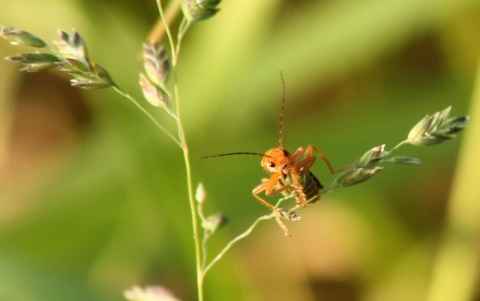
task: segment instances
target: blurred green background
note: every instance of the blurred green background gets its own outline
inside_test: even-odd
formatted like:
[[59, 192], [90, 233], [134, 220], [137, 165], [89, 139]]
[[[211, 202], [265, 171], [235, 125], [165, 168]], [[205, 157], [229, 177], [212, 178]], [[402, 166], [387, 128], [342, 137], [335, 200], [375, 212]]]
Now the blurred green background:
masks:
[[[385, 143], [390, 148], [405, 138], [412, 126], [424, 116], [453, 105], [453, 115], [479, 115], [480, 106], [473, 104], [480, 43], [480, 3], [475, 0], [423, 0], [312, 1], [247, 0], [222, 2], [220, 14], [191, 28], [183, 45], [178, 72], [182, 115], [191, 152], [194, 182], [204, 182], [208, 195], [205, 211], [225, 213], [231, 221], [208, 242], [211, 256], [267, 211], [250, 194], [263, 176], [258, 157], [244, 156], [197, 160], [204, 155], [238, 151], [264, 152], [278, 143], [278, 124], [282, 92], [279, 70], [284, 72], [286, 83], [284, 146], [292, 150], [312, 143], [322, 150], [337, 169], [348, 164], [372, 147]], [[158, 284], [167, 287], [183, 300], [195, 300], [194, 253], [183, 161], [179, 148], [128, 101], [111, 90], [86, 91], [70, 88], [66, 77], [56, 71], [34, 74], [20, 73], [19, 66], [0, 59], [0, 300], [122, 300], [122, 292], [134, 285]], [[474, 117], [470, 127], [455, 140], [443, 145], [425, 148], [403, 146], [397, 154], [419, 157], [425, 163], [420, 166], [388, 166], [383, 172], [364, 184], [325, 195], [320, 202], [299, 212], [305, 220], [287, 224], [294, 237], [286, 238], [273, 220], [260, 225], [249, 238], [236, 245], [206, 277], [206, 300], [480, 300], [479, 282], [476, 277], [479, 257], [480, 201], [477, 149], [480, 132]], [[158, 17], [155, 1], [32, 0], [0, 1], [0, 23], [29, 31], [49, 42], [56, 39], [56, 29], [77, 29], [87, 42], [92, 59], [107, 69], [122, 88], [143, 101], [137, 82], [142, 67], [141, 46]], [[312, 169], [325, 185], [334, 179], [320, 160]], [[30, 50], [0, 41], [0, 57]], [[173, 130], [175, 126], [165, 113], [152, 110], [162, 123]]]

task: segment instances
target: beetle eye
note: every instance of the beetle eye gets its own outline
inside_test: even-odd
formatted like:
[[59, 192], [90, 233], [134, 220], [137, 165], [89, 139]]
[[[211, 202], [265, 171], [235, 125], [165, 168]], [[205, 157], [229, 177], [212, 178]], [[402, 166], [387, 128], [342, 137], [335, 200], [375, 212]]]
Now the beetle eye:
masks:
[[275, 163], [273, 162], [268, 162], [268, 166], [271, 168], [274, 168], [275, 167]]

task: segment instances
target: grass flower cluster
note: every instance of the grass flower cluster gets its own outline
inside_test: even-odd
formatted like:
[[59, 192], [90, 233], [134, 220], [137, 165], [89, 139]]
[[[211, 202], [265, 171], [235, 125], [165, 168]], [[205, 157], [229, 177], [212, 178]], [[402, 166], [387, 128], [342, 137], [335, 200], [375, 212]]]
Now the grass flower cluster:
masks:
[[457, 133], [464, 129], [468, 120], [468, 116], [456, 117], [450, 117], [451, 106], [441, 111], [426, 116], [413, 127], [409, 133], [407, 139], [399, 143], [390, 151], [385, 151], [385, 145], [378, 146], [371, 149], [364, 154], [353, 164], [345, 169], [343, 173], [335, 179], [334, 183], [323, 191], [325, 193], [336, 188], [351, 186], [365, 181], [381, 171], [384, 163], [407, 165], [416, 165], [421, 164], [420, 160], [416, 158], [400, 156], [390, 157], [391, 153], [403, 145], [408, 144], [415, 146], [428, 146], [442, 143], [454, 138]]

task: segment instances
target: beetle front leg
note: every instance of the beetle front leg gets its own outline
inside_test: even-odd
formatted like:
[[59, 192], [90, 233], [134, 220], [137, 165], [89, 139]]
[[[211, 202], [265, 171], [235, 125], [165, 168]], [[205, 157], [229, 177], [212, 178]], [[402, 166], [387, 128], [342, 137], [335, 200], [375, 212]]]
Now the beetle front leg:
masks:
[[281, 189], [273, 190], [274, 184], [272, 187], [272, 179], [273, 177], [269, 179], [263, 179], [261, 184], [255, 187], [252, 192], [253, 196], [262, 204], [271, 210], [274, 214], [277, 222], [284, 232], [285, 236], [291, 237], [288, 229], [285, 225], [281, 220], [282, 218], [295, 221], [303, 219], [299, 215], [294, 212], [289, 212], [282, 208], [279, 208], [269, 203], [263, 199], [257, 194], [265, 190], [267, 195], [272, 195], [277, 194], [290, 187], [284, 188], [283, 186]]
[[[279, 177], [278, 174], [273, 174], [271, 178], [269, 179], [263, 179], [261, 184], [260, 184], [253, 189], [252, 193], [255, 198], [262, 204], [268, 208], [273, 211], [280, 211], [278, 210], [285, 212], [285, 210], [284, 209], [280, 209], [261, 198], [258, 194], [264, 191], [267, 196], [270, 196], [278, 194], [292, 187], [290, 185], [286, 185], [278, 189], [274, 189]], [[286, 214], [282, 213], [282, 217]]]
[[330, 162], [326, 156], [326, 155], [317, 148], [311, 145], [308, 145], [305, 151], [305, 158], [312, 157], [312, 151], [314, 150], [326, 164], [331, 174], [342, 172], [350, 168], [356, 164], [358, 163], [356, 162], [355, 162], [347, 166], [337, 170], [335, 170]]
[[335, 170], [330, 162], [326, 156], [326, 155], [317, 148], [311, 145], [308, 145], [305, 151], [305, 158], [309, 158], [312, 157], [312, 151], [315, 151], [325, 163], [327, 166], [331, 174], [333, 174], [341, 172], [347, 169], [349, 166], [346, 167], [338, 170]]
[[270, 181], [267, 179], [263, 179], [261, 184], [260, 184], [253, 189], [252, 193], [253, 195], [258, 201], [269, 209], [273, 211], [275, 211], [277, 208], [266, 201], [259, 196], [258, 194], [263, 191], [267, 190], [267, 188], [269, 184]]

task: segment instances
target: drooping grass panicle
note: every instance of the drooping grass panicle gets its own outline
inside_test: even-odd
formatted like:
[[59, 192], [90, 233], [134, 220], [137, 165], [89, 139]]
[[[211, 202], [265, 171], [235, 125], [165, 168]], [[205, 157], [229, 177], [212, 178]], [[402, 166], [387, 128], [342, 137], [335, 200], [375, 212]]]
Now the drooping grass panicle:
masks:
[[44, 48], [48, 46], [44, 41], [35, 35], [28, 32], [19, 30], [11, 27], [0, 25], [0, 37], [2, 37], [9, 41], [13, 45], [21, 45], [28, 46], [36, 48]]
[[169, 104], [171, 96], [165, 84], [171, 70], [171, 66], [167, 55], [163, 46], [156, 43], [144, 44], [143, 51], [144, 69], [145, 73], [140, 73], [140, 84], [144, 96], [151, 105], [158, 107], [164, 107]]
[[144, 44], [143, 47], [144, 68], [147, 76], [153, 83], [160, 86], [165, 84], [167, 80], [171, 70], [170, 62], [163, 46], [154, 42], [153, 44]]
[[70, 81], [72, 86], [88, 89], [94, 89], [112, 87], [117, 86], [106, 69], [89, 59], [86, 44], [83, 38], [74, 30], [71, 35], [63, 31], [59, 31], [60, 41], [54, 41], [57, 50], [52, 48], [42, 40], [36, 36], [30, 33], [1, 25], [0, 32], [0, 36], [5, 38], [15, 45], [22, 45], [45, 49], [51, 52], [36, 52], [13, 55], [6, 58], [7, 60], [23, 64], [22, 71], [33, 72], [47, 70], [59, 66], [61, 71], [67, 73], [73, 77]]
[[71, 75], [74, 78], [70, 81], [73, 87], [74, 86], [87, 89], [92, 89], [112, 87], [116, 87], [117, 86], [106, 69], [89, 59], [88, 51], [84, 40], [77, 31], [73, 30], [72, 35], [60, 30], [58, 33], [60, 40], [54, 42], [58, 50], [58, 53], [62, 60], [59, 64], [61, 66], [61, 70]]
[[356, 168], [344, 173], [336, 179], [336, 187], [346, 187], [355, 185], [363, 182], [369, 179], [382, 170], [383, 170], [383, 167], [377, 166], [370, 167], [362, 167]]
[[[0, 36], [6, 39], [15, 45], [21, 45], [39, 48], [44, 48], [47, 52], [37, 52], [13, 55], [5, 58], [8, 60], [21, 63], [23, 66], [20, 70], [30, 72], [41, 71], [59, 66], [61, 71], [67, 73], [73, 77], [70, 82], [72, 86], [88, 89], [95, 89], [112, 87], [117, 92], [129, 100], [139, 109], [163, 132], [167, 135], [178, 145], [182, 147], [182, 143], [158, 122], [152, 114], [147, 110], [134, 98], [129, 94], [120, 89], [118, 85], [114, 82], [108, 71], [93, 61], [89, 59], [88, 52], [85, 41], [75, 29], [71, 35], [61, 30], [58, 33], [60, 39], [54, 42], [56, 48], [51, 47], [38, 37], [30, 33], [5, 26], [0, 26]], [[159, 102], [163, 94], [158, 92], [154, 86], [149, 88], [149, 80], [141, 78], [140, 81], [147, 99], [153, 102]]]
[[14, 62], [18, 62], [23, 65], [20, 71], [31, 72], [37, 72], [46, 70], [57, 67], [61, 61], [58, 57], [54, 55], [49, 53], [33, 52], [34, 53], [26, 53], [13, 55], [6, 58], [8, 60]]
[[385, 149], [385, 144], [382, 145], [378, 146], [377, 146], [371, 149], [364, 154], [357, 162], [357, 166], [361, 167], [365, 167], [373, 165], [379, 162], [385, 158], [388, 154], [388, 153]]
[[413, 127], [409, 133], [407, 139], [399, 143], [390, 151], [385, 151], [385, 144], [373, 148], [366, 152], [353, 164], [346, 168], [340, 175], [336, 177], [331, 185], [323, 190], [322, 193], [326, 193], [336, 188], [352, 186], [364, 182], [380, 172], [383, 168], [382, 164], [385, 163], [407, 165], [416, 165], [421, 164], [421, 160], [416, 158], [401, 156], [389, 157], [396, 149], [405, 144], [409, 144], [417, 146], [428, 146], [442, 143], [455, 138], [457, 133], [464, 129], [469, 118], [468, 116], [462, 117], [449, 117], [451, 110], [451, 106], [441, 111], [426, 116]]
[[468, 120], [468, 116], [462, 117], [449, 117], [451, 111], [451, 107], [447, 107], [446, 109], [424, 117], [420, 122], [416, 124], [410, 132], [406, 141], [413, 145], [425, 146], [443, 143], [455, 137], [455, 134], [464, 129]]
[[217, 7], [221, 0], [182, 0], [182, 10], [185, 16], [189, 21], [194, 22], [201, 21], [209, 18], [214, 16], [219, 10]]
[[62, 30], [59, 30], [58, 33], [60, 40], [54, 42], [57, 48], [59, 53], [63, 58], [68, 59], [73, 59], [81, 62], [86, 65], [89, 58], [89, 56], [85, 41], [76, 30], [73, 30], [71, 35], [66, 32]]
[[74, 78], [70, 80], [71, 85], [74, 86], [86, 89], [98, 89], [111, 87], [115, 87], [117, 86], [106, 69], [92, 61], [88, 60], [87, 63], [88, 70], [84, 72], [83, 68], [75, 68], [74, 65], [77, 61], [73, 60], [67, 60], [67, 62], [60, 63], [62, 67], [62, 71], [69, 73]]

